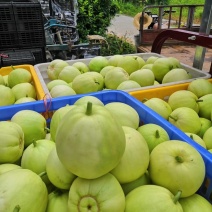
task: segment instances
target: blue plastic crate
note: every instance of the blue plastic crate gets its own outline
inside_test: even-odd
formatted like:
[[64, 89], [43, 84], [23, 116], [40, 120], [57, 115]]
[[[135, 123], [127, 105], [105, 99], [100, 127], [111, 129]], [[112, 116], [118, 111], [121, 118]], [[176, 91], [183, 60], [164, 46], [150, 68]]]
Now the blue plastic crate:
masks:
[[206, 169], [206, 173], [205, 180], [203, 184], [199, 190], [198, 193], [204, 197], [212, 203], [212, 154], [195, 142], [179, 129], [170, 123], [155, 112], [151, 109], [146, 106], [138, 100], [124, 91], [114, 90], [106, 91], [78, 95], [70, 96], [66, 96], [57, 98], [42, 100], [34, 102], [27, 103], [8, 106], [4, 106], [0, 107], [0, 121], [6, 120], [10, 120], [13, 115], [17, 112], [21, 110], [33, 110], [45, 114], [48, 112], [52, 113], [54, 111], [68, 104], [70, 105], [74, 104], [76, 100], [86, 95], [90, 95], [94, 96], [98, 98], [105, 104], [112, 102], [120, 102], [125, 103], [134, 108], [138, 113], [140, 118], [141, 124], [153, 123], [159, 125], [165, 129], [169, 135], [171, 140], [181, 140], [186, 142], [198, 150], [202, 157], [205, 163]]

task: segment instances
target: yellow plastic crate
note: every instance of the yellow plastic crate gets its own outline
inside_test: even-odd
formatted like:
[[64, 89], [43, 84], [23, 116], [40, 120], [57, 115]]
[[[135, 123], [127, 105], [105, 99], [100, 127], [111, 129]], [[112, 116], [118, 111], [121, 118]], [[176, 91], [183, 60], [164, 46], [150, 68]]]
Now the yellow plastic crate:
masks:
[[[32, 77], [33, 84], [35, 87], [37, 95], [37, 100], [43, 100], [45, 96], [45, 93], [41, 84], [37, 75], [33, 66], [31, 65], [19, 65], [15, 66], [12, 67], [16, 68], [23, 68], [27, 70], [31, 73]], [[9, 74], [12, 70], [13, 69], [9, 66], [5, 67], [0, 68], [0, 75], [4, 76]]]
[[[147, 99], [155, 98], [159, 98], [164, 100], [167, 101], [170, 95], [175, 92], [179, 90], [187, 90], [188, 86], [191, 83], [189, 82], [186, 83], [173, 85], [162, 87], [153, 88], [144, 90], [134, 91], [129, 92], [130, 96], [131, 95], [137, 99], [142, 102], [146, 100]], [[212, 78], [210, 79], [207, 80], [210, 81], [212, 84]]]

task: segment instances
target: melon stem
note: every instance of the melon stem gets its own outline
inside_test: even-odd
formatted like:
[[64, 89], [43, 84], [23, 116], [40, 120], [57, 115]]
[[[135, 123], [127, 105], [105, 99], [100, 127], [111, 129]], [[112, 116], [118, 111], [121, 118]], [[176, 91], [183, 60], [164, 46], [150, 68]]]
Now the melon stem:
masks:
[[175, 204], [176, 204], [178, 200], [179, 200], [182, 193], [182, 191], [178, 190], [177, 194], [175, 195], [173, 200]]
[[203, 100], [201, 99], [196, 100], [197, 104], [199, 102], [203, 102]]
[[33, 141], [33, 146], [36, 147], [37, 143], [37, 141]]
[[19, 204], [18, 206], [17, 204], [13, 210], [13, 212], [19, 212], [21, 208], [20, 208]]
[[15, 69], [13, 65], [12, 64], [11, 67], [14, 71]]
[[160, 138], [160, 135], [159, 130], [156, 130], [155, 136], [156, 138]]
[[43, 128], [47, 131], [45, 132], [48, 132], [49, 134], [50, 130], [48, 127]]
[[95, 83], [99, 85], [100, 84], [96, 79]]
[[178, 163], [183, 163], [184, 162], [182, 157], [178, 156], [175, 157], [175, 158]]
[[46, 175], [48, 174], [44, 171], [45, 172], [41, 172], [39, 175], [41, 178]]
[[92, 103], [90, 102], [87, 103], [86, 115], [91, 115], [92, 113]]
[[63, 193], [61, 189], [57, 188], [57, 189], [53, 191], [55, 195], [58, 195], [59, 196], [63, 194]]
[[170, 115], [169, 114], [169, 118], [174, 119], [172, 120], [177, 121], [177, 119]]
[[144, 103], [149, 100], [146, 98], [144, 98], [144, 100], [143, 98], [141, 102]]

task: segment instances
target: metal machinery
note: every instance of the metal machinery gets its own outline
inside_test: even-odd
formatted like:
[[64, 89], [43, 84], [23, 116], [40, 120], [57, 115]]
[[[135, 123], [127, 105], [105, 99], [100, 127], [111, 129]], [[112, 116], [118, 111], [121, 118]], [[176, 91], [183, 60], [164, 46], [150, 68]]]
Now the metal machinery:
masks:
[[58, 58], [66, 60], [69, 59], [74, 59], [90, 57], [100, 55], [100, 49], [101, 43], [93, 43], [91, 38], [88, 43], [79, 43], [79, 35], [77, 29], [77, 15], [78, 13], [77, 0], [61, 1], [51, 0], [47, 1], [45, 0], [41, 0], [40, 3], [43, 10], [44, 21], [44, 25], [46, 41], [46, 48], [47, 62]]
[[38, 1], [26, 0], [18, 0], [8, 1], [0, 1], [0, 52], [1, 56], [0, 61], [0, 66], [16, 65], [23, 64], [33, 64], [41, 63], [46, 61], [45, 47], [46, 43], [43, 23], [43, 19], [41, 6]]
[[95, 56], [100, 55], [101, 42], [95, 42], [99, 39], [93, 39], [93, 37], [88, 36], [88, 43], [80, 43], [77, 28], [77, 15], [78, 13], [77, 0], [16, 0], [10, 1], [4, 0], [0, 2], [0, 67], [11, 65], [17, 65], [25, 63], [33, 65], [56, 59], [62, 59], [66, 60], [71, 59], [75, 59]]

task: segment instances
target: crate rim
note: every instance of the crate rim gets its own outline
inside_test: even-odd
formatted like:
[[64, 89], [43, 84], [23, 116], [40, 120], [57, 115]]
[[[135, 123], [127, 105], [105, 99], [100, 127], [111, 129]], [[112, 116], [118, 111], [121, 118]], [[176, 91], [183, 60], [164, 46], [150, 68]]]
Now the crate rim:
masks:
[[[67, 105], [71, 100], [72, 104], [80, 98], [84, 96], [94, 96], [98, 98], [105, 97], [109, 99], [109, 101], [115, 101], [114, 96], [116, 97], [123, 98], [126, 100], [128, 100], [137, 108], [144, 110], [149, 113], [153, 114], [154, 118], [154, 120], [161, 122], [161, 124], [167, 128], [168, 127], [179, 133], [181, 137], [187, 141], [191, 145], [199, 148], [207, 154], [203, 156], [211, 160], [212, 163], [212, 158], [211, 153], [210, 153], [197, 143], [193, 141], [190, 137], [186, 135], [179, 129], [163, 118], [157, 113], [150, 108], [145, 105], [137, 99], [128, 93], [120, 90], [104, 90], [106, 91], [98, 92], [94, 92], [85, 94], [81, 94], [69, 96], [65, 96], [54, 98], [52, 98], [47, 95], [42, 99], [38, 100], [34, 102], [30, 102], [22, 104], [3, 106], [0, 107], [0, 121], [7, 119], [8, 120], [17, 112], [21, 110], [35, 110], [40, 113], [44, 112], [48, 111], [46, 110], [52, 111], [56, 110], [63, 106]], [[10, 115], [8, 117], [8, 111], [10, 111]]]
[[[190, 66], [183, 63], [181, 63], [186, 69], [190, 69], [197, 74], [202, 74], [202, 76], [196, 77], [193, 78], [188, 80], [184, 80], [162, 84], [149, 86], [145, 86], [140, 88], [128, 89], [124, 90], [124, 91], [129, 93], [130, 92], [143, 90], [150, 89], [158, 88], [163, 87], [170, 86], [174, 84], [181, 84], [188, 83], [196, 79], [203, 78], [209, 79], [211, 76], [209, 73]], [[45, 65], [46, 67], [52, 62], [45, 62], [43, 63], [35, 64], [34, 66], [43, 88], [48, 95], [50, 95], [50, 93], [48, 89], [44, 78], [42, 75], [43, 71], [41, 70]], [[127, 54], [123, 54], [123, 56], [131, 55], [132, 56], [142, 56], [146, 57], [155, 56], [163, 58], [166, 58], [166, 56], [157, 53], [147, 52], [149, 53], [145, 53]], [[69, 63], [80, 62], [87, 62], [87, 63], [93, 58], [82, 58], [84, 59], [70, 60], [64, 60]], [[112, 57], [113, 56], [106, 56], [104, 57], [108, 59]], [[103, 92], [101, 91], [100, 91], [98, 92]]]

